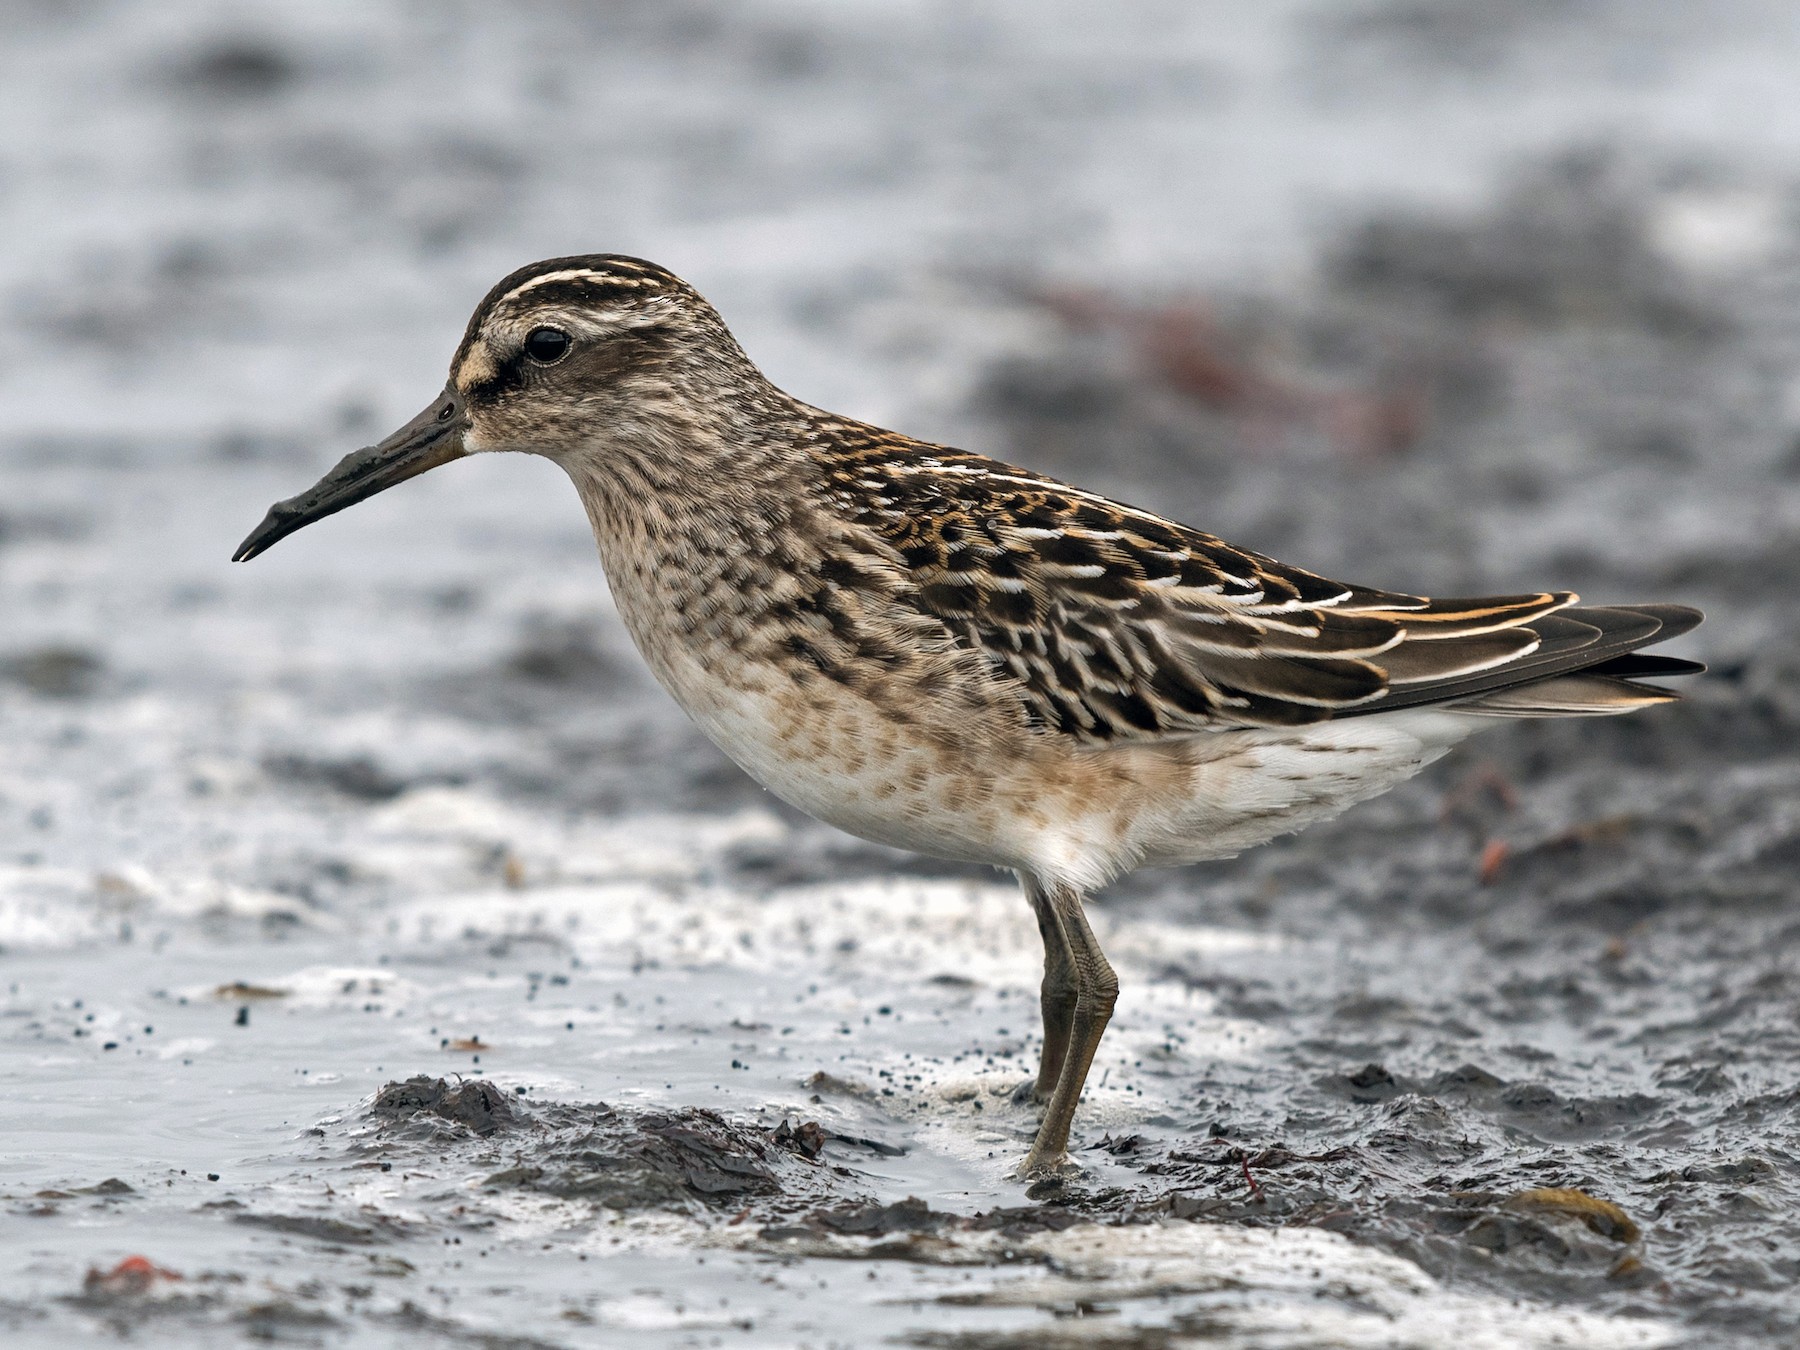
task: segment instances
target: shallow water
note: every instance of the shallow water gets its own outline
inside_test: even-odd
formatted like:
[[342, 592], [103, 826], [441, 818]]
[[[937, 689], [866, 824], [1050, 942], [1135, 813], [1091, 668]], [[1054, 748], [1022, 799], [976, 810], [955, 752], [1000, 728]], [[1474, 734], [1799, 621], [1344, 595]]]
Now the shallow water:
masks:
[[[1035, 5], [264, 6], [251, 13], [200, 4], [6, 7], [0, 273], [0, 1064], [4, 1064], [0, 1319], [12, 1343], [613, 1345], [1033, 1345], [1727, 1345], [1796, 1334], [1794, 864], [1800, 857], [1800, 650], [1792, 633], [1800, 544], [1792, 14], [1780, 5], [1139, 6], [1105, 21]], [[1095, 908], [1126, 989], [1078, 1122], [1082, 1181], [1030, 1192], [1008, 1178], [1034, 1123], [1009, 1097], [1035, 1063], [1035, 927], [1004, 880], [866, 846], [786, 813], [711, 749], [647, 679], [616, 622], [573, 494], [539, 461], [467, 462], [358, 507], [239, 569], [223, 561], [266, 506], [425, 403], [474, 299], [521, 260], [597, 247], [652, 255], [699, 282], [774, 376], [809, 400], [1064, 472], [1321, 571], [1439, 592], [1575, 585], [1591, 598], [1701, 603], [1709, 623], [1679, 648], [1714, 663], [1688, 703], [1625, 720], [1499, 729], [1390, 797], [1233, 863], [1130, 879]]]

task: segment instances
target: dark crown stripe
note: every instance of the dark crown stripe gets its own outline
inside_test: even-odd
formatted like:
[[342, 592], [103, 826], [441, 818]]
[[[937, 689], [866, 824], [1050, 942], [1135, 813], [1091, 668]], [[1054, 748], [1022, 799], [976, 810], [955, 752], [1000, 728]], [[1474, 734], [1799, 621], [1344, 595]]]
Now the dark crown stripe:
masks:
[[[625, 299], [639, 299], [661, 288], [659, 283], [605, 276], [592, 276], [541, 282], [517, 293], [518, 302], [529, 307], [546, 306], [594, 306]], [[504, 298], [499, 305], [507, 303]]]
[[[500, 305], [536, 278], [565, 272], [589, 274], [585, 279], [542, 283], [544, 292], [558, 303], [592, 303], [631, 295], [640, 296], [660, 287], [686, 292], [686, 284], [669, 271], [649, 261], [624, 255], [597, 254], [556, 257], [532, 263], [513, 271], [491, 288], [474, 310], [452, 362], [452, 370], [458, 369], [486, 322]], [[593, 287], [585, 292], [557, 295], [557, 291], [566, 284]], [[525, 291], [536, 300], [536, 290]]]

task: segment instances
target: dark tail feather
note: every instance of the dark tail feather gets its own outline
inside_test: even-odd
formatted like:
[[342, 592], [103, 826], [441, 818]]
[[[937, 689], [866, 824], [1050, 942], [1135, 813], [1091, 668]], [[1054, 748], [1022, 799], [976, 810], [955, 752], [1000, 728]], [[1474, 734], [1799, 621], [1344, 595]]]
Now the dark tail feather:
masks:
[[1702, 674], [1708, 668], [1701, 662], [1652, 654], [1632, 653], [1602, 663], [1587, 670], [1587, 674], [1613, 676], [1624, 678], [1664, 678]]
[[1484, 715], [1518, 717], [1600, 716], [1620, 714], [1659, 704], [1678, 701], [1679, 695], [1672, 691], [1613, 677], [1582, 672], [1499, 690], [1479, 698], [1452, 704], [1457, 711]]
[[[1503, 629], [1504, 634], [1530, 632], [1539, 639], [1531, 650], [1479, 669], [1457, 668], [1447, 659], [1479, 641], [1493, 645], [1503, 634], [1450, 638], [1415, 646], [1410, 636], [1390, 656], [1396, 674], [1386, 698], [1338, 712], [1339, 717], [1411, 706], [1440, 705], [1475, 714], [1521, 717], [1613, 715], [1677, 699], [1675, 692], [1636, 680], [1700, 674], [1706, 667], [1695, 661], [1638, 652], [1639, 648], [1685, 634], [1701, 622], [1701, 612], [1684, 606], [1655, 604], [1561, 609]], [[1442, 657], [1442, 675], [1434, 678], [1431, 666]], [[1369, 658], [1379, 665], [1386, 654]]]

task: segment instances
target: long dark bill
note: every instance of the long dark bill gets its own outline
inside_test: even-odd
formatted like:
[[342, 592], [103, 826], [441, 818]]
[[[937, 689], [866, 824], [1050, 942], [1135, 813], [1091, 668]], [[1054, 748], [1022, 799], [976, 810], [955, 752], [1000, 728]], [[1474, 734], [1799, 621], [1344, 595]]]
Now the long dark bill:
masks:
[[449, 389], [414, 419], [381, 442], [348, 455], [311, 488], [296, 496], [274, 504], [258, 527], [240, 545], [232, 561], [246, 561], [265, 551], [279, 540], [313, 522], [344, 509], [416, 475], [467, 454], [463, 441], [466, 424], [462, 403], [453, 389]]

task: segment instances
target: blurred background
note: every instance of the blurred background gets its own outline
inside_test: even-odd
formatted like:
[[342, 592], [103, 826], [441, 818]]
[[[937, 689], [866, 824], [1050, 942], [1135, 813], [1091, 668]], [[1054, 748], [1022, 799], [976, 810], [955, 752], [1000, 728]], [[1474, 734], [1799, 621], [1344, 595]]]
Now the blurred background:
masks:
[[[169, 979], [138, 931], [237, 970], [302, 937], [313, 960], [354, 964], [393, 907], [431, 895], [571, 884], [615, 874], [569, 842], [621, 818], [663, 820], [671, 874], [758, 894], [855, 875], [973, 876], [848, 841], [773, 804], [703, 740], [648, 680], [615, 619], [575, 495], [548, 463], [501, 456], [456, 464], [307, 531], [246, 568], [225, 561], [265, 509], [432, 399], [472, 306], [503, 273], [540, 256], [608, 250], [654, 258], [697, 285], [775, 382], [813, 404], [1070, 477], [1308, 568], [1378, 586], [1445, 594], [1575, 586], [1590, 600], [1698, 603], [1709, 621], [1679, 648], [1714, 664], [1687, 704], [1636, 718], [1503, 731], [1379, 806], [1235, 864], [1127, 884], [1118, 914], [1234, 928], [1291, 944], [1284, 956], [1141, 967], [1268, 1037], [1232, 1076], [1201, 1051], [1156, 1089], [1171, 1130], [1373, 1148], [1369, 1110], [1426, 1099], [1441, 1115], [1392, 1123], [1394, 1177], [1350, 1229], [1445, 1274], [1466, 1264], [1402, 1199], [1435, 1175], [1445, 1193], [1550, 1173], [1658, 1213], [1673, 1193], [1705, 1219], [1643, 1256], [1655, 1275], [1620, 1291], [1607, 1252], [1529, 1250], [1497, 1283], [1509, 1297], [1671, 1298], [1706, 1325], [1786, 1326], [1775, 1295], [1724, 1311], [1717, 1290], [1777, 1290], [1793, 1263], [1759, 1246], [1792, 1224], [1712, 1193], [1752, 1184], [1793, 1212], [1792, 1079], [1791, 873], [1800, 853], [1800, 9], [1781, 0], [1269, 0], [1265, 3], [826, 0], [467, 3], [0, 2], [0, 932], [20, 1016], [75, 1029], [85, 980], [147, 999]], [[32, 1080], [62, 1101], [92, 1070], [61, 1059]], [[1311, 1203], [1348, 1206], [1326, 1169]], [[98, 1098], [89, 1145], [109, 1148]]]

